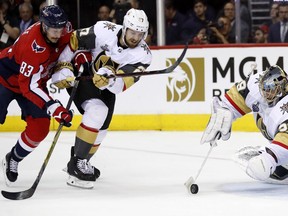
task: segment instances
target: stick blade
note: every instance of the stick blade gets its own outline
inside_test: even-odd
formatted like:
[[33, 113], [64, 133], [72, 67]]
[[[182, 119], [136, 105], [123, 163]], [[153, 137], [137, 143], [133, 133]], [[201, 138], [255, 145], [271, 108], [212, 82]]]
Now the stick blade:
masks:
[[191, 194], [191, 188], [192, 184], [196, 183], [195, 182], [194, 178], [191, 176], [184, 184], [184, 185], [186, 188], [189, 194], [190, 192]]
[[181, 63], [185, 55], [188, 48], [188, 43], [186, 43], [185, 47], [181, 54], [174, 64], [169, 67], [170, 68], [164, 69], [165, 73], [169, 73], [173, 72], [176, 67]]
[[3, 191], [2, 189], [1, 193], [6, 199], [13, 200], [22, 200], [27, 199], [33, 196], [33, 195], [35, 191], [34, 187], [24, 191], [18, 192], [13, 192]]

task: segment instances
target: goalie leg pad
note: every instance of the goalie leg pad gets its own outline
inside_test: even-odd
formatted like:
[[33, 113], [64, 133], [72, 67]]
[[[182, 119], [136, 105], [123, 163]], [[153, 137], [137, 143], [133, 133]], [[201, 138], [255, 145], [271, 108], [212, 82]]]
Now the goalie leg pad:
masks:
[[[236, 162], [240, 167], [242, 169], [252, 178], [259, 180], [259, 178], [256, 178], [255, 173], [254, 176], [251, 172], [251, 168], [248, 174], [247, 172], [248, 168], [249, 162], [249, 160], [255, 157], [260, 155], [263, 150], [262, 151], [260, 146], [255, 146], [257, 147], [251, 146], [245, 146], [236, 152], [233, 158], [234, 162]], [[276, 167], [274, 172], [267, 179], [262, 181], [267, 183], [278, 184], [288, 184], [288, 165], [281, 165]]]
[[262, 181], [266, 181], [276, 169], [276, 162], [274, 158], [269, 154], [265, 151], [262, 152], [262, 153], [257, 156], [251, 158], [248, 162], [246, 173], [252, 178]]

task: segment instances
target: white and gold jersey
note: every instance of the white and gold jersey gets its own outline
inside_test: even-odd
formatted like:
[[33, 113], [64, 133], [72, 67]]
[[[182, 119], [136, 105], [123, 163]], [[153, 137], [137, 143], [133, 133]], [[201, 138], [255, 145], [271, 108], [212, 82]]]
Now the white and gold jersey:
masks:
[[248, 113], [252, 112], [254, 116], [257, 126], [262, 133], [271, 143], [276, 144], [285, 148], [288, 149], [288, 95], [281, 98], [275, 106], [269, 107], [267, 103], [262, 96], [259, 89], [259, 76], [262, 73], [258, 73], [254, 74], [251, 74], [247, 79], [237, 83], [225, 94], [224, 102], [229, 109], [233, 112], [234, 120]]
[[[152, 59], [152, 55], [150, 50], [143, 38], [135, 48], [123, 47], [121, 46], [119, 41], [122, 40], [122, 25], [118, 25], [111, 22], [105, 21], [99, 21], [93, 26], [86, 28], [81, 29], [74, 31], [71, 37], [69, 46], [67, 46], [60, 56], [59, 61], [64, 62], [70, 62], [77, 51], [85, 50], [89, 50], [91, 52], [93, 59], [93, 66], [96, 71], [102, 66], [106, 66], [113, 67], [116, 73], [131, 73], [144, 70], [151, 64]], [[123, 90], [128, 88], [138, 81], [139, 77], [127, 77], [123, 79], [125, 86]]]

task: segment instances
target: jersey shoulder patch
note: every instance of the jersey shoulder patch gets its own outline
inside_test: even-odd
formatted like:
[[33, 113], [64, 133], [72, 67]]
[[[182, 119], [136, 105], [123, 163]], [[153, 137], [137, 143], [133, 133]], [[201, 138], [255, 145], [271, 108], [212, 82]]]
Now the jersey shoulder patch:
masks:
[[111, 22], [107, 21], [100, 21], [96, 23], [95, 26], [95, 31], [97, 28], [98, 31], [97, 30], [97, 34], [98, 32], [99, 31], [100, 32], [108, 32], [106, 31], [110, 32], [108, 31], [113, 32], [118, 32], [121, 27], [121, 26]]

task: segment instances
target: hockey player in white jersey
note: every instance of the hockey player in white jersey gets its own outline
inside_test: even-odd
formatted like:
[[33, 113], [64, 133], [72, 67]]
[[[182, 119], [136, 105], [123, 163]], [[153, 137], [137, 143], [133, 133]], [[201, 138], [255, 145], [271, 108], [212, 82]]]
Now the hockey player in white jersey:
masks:
[[288, 84], [287, 73], [277, 65], [269, 68], [265, 71], [261, 73], [252, 73], [244, 80], [235, 84], [225, 95], [220, 102], [219, 98], [213, 98], [212, 107], [212, 113], [207, 127], [202, 136], [201, 143], [211, 143], [220, 137], [224, 140], [228, 140], [230, 137], [232, 123], [238, 118], [242, 117], [248, 113], [252, 112], [257, 126], [268, 142], [259, 147], [251, 146], [247, 146], [239, 150], [236, 155], [236, 160], [250, 177], [262, 181], [270, 183], [287, 184], [288, 170], [286, 166], [288, 163]]
[[[91, 70], [93, 74], [93, 80], [81, 80], [78, 86], [74, 102], [80, 112], [83, 116], [81, 123], [76, 132], [75, 144], [71, 151], [71, 158], [67, 166], [67, 171], [69, 175], [67, 183], [69, 185], [86, 188], [92, 188], [96, 179], [100, 176], [100, 171], [90, 164], [89, 160], [94, 154], [103, 140], [107, 132], [113, 113], [115, 101], [115, 95], [126, 90], [139, 80], [139, 77], [111, 78], [107, 80], [106, 75], [137, 72], [145, 70], [151, 63], [152, 57], [150, 49], [144, 40], [147, 36], [148, 32], [149, 24], [146, 14], [143, 10], [130, 9], [124, 17], [123, 25], [117, 25], [111, 22], [105, 21], [98, 22], [93, 26], [87, 28], [76, 30], [71, 37], [69, 46], [66, 47], [60, 56], [58, 66], [58, 70], [52, 78], [52, 82], [59, 88], [69, 88], [74, 84], [67, 81], [66, 77], [77, 76], [76, 72], [70, 63], [73, 60], [78, 69], [81, 64], [89, 63], [89, 54], [80, 51], [90, 51], [92, 57]], [[82, 76], [89, 75], [86, 69]]]

